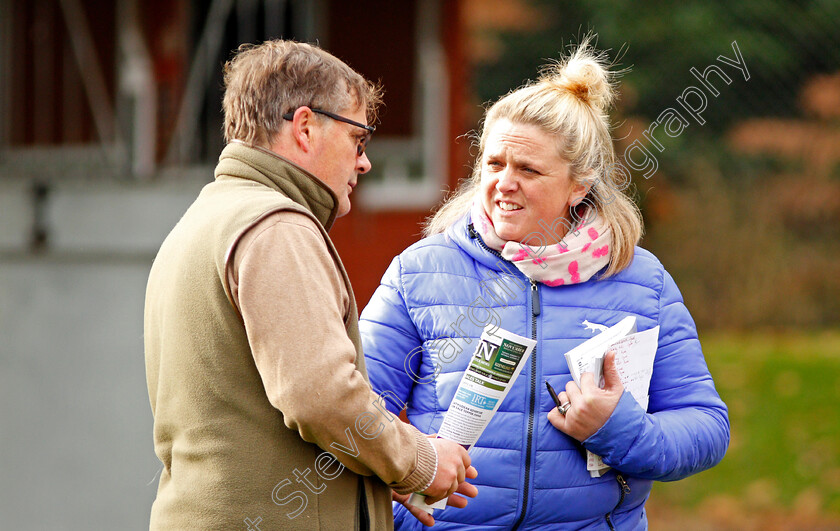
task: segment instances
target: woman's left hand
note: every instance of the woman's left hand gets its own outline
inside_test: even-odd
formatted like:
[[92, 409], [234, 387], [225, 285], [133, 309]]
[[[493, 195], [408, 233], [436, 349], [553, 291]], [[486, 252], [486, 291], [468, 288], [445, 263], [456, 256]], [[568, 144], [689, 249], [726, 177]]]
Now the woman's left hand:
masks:
[[557, 408], [553, 408], [548, 414], [548, 420], [554, 427], [577, 440], [582, 442], [598, 431], [608, 420], [618, 403], [624, 391], [622, 384], [615, 365], [615, 352], [609, 351], [604, 358], [604, 388], [599, 388], [592, 373], [585, 373], [581, 375], [581, 388], [577, 386], [573, 380], [566, 385], [566, 390], [560, 393], [559, 397], [561, 405], [570, 404], [564, 416]]

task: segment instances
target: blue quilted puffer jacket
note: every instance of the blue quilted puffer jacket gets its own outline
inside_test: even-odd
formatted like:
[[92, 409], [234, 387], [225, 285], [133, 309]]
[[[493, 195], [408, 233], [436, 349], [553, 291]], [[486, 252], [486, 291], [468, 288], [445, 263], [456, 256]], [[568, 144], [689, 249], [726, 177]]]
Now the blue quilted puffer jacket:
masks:
[[[491, 321], [514, 333], [538, 340], [538, 346], [494, 417], [470, 453], [478, 474], [478, 495], [464, 510], [450, 507], [434, 513], [438, 529], [642, 530], [648, 528], [644, 507], [654, 480], [674, 481], [714, 466], [723, 458], [729, 439], [727, 408], [718, 395], [704, 359], [692, 319], [672, 278], [652, 254], [638, 247], [631, 266], [610, 278], [554, 288], [531, 282], [484, 243], [464, 218], [444, 233], [421, 240], [395, 258], [362, 315], [360, 325], [369, 376], [375, 391], [385, 396], [393, 413], [408, 404], [407, 415], [412, 424], [425, 433], [437, 432], [485, 324]], [[560, 392], [571, 379], [563, 353], [596, 334], [591, 323], [611, 326], [630, 314], [637, 317], [638, 331], [661, 325], [646, 413], [626, 391], [611, 417], [601, 429], [582, 444], [613, 468], [601, 478], [590, 478], [581, 445], [552, 426], [545, 416], [555, 405], [544, 386], [546, 379]], [[423, 529], [403, 507], [395, 504], [396, 529]]]

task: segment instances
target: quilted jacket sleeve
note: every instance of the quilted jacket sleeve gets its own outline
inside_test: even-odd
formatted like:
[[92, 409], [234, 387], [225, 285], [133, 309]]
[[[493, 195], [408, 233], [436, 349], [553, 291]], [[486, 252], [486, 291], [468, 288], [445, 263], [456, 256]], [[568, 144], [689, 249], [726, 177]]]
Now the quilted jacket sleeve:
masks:
[[660, 330], [659, 341], [650, 388], [650, 401], [647, 413], [638, 405], [629, 393], [625, 392], [614, 412], [601, 429], [584, 442], [586, 448], [602, 456], [605, 463], [626, 474], [640, 478], [663, 481], [678, 480], [716, 465], [723, 457], [729, 442], [729, 423], [727, 409], [717, 392], [704, 359], [694, 323], [671, 276], [663, 270], [659, 320]]
[[410, 317], [401, 286], [401, 268], [400, 257], [396, 256], [386, 271], [380, 284], [362, 313], [359, 323], [370, 382], [375, 392], [383, 396], [386, 400], [388, 409], [395, 413], [399, 413], [407, 403], [420, 367], [422, 342]]

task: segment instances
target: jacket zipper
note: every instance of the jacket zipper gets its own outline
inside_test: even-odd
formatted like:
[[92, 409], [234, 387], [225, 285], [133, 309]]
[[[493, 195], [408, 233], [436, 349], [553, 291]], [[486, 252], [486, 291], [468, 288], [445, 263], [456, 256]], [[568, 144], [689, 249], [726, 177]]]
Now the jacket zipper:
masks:
[[476, 240], [480, 247], [481, 247], [488, 252], [501, 259], [504, 260], [504, 259], [499, 252], [495, 250], [488, 247], [482, 239], [474, 228], [473, 224], [469, 224], [468, 227], [469, 234], [471, 238]]
[[[536, 372], [536, 354], [537, 346], [531, 354], [531, 396], [528, 429], [524, 495], [522, 511], [520, 515], [512, 529], [516, 531], [522, 523], [527, 512], [530, 476], [531, 449], [533, 442], [533, 432], [537, 377]], [[532, 323], [531, 338], [536, 341], [537, 337], [537, 318], [540, 314], [540, 302], [538, 285], [534, 280], [529, 279], [531, 287], [531, 319]], [[622, 504], [626, 496], [630, 491], [630, 486], [621, 474], [616, 474], [616, 479], [620, 488], [620, 497], [618, 502], [611, 512], [606, 514], [605, 518], [610, 530], [615, 531], [611, 516]], [[474, 228], [473, 224], [468, 224], [468, 230], [471, 238], [476, 240], [483, 249], [496, 256], [502, 258], [499, 252], [487, 246]]]
[[616, 479], [619, 484], [620, 488], [620, 497], [618, 502], [611, 512], [606, 514], [605, 518], [610, 530], [615, 531], [615, 528], [612, 521], [611, 515], [616, 512], [623, 502], [626, 496], [626, 494], [630, 493], [630, 489], [629, 485], [625, 479], [621, 474], [616, 474]]
[[[517, 530], [524, 520], [528, 509], [528, 503], [530, 479], [531, 454], [533, 442], [533, 431], [535, 415], [535, 408], [537, 392], [537, 347], [535, 347], [531, 354], [531, 390], [529, 414], [526, 451], [525, 477], [525, 481], [522, 511], [514, 526], [511, 529]], [[540, 314], [540, 307], [539, 288], [536, 281], [529, 279], [531, 286], [531, 339], [536, 341], [537, 337], [537, 318]]]
[[[531, 451], [533, 443], [533, 430], [535, 414], [534, 410], [537, 392], [537, 347], [531, 352], [531, 385], [530, 406], [527, 437], [525, 475], [523, 503], [521, 514], [512, 528], [514, 530], [518, 529], [524, 519], [528, 509], [531, 457]], [[534, 280], [529, 279], [531, 287], [531, 338], [536, 341], [537, 337], [537, 318], [540, 314], [540, 308], [539, 287]], [[487, 246], [474, 228], [473, 224], [468, 224], [469, 237], [476, 240], [482, 248], [495, 256], [504, 259], [499, 252]]]

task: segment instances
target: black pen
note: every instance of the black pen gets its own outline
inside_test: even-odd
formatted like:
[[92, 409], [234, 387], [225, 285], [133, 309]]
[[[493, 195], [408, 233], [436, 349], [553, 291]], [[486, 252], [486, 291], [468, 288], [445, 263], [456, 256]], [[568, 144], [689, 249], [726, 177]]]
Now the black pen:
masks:
[[546, 379], [545, 384], [559, 411], [561, 409], [561, 405], [560, 400], [558, 396], [553, 388], [547, 380]]

